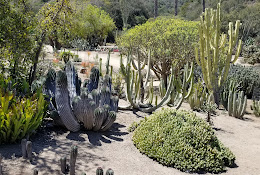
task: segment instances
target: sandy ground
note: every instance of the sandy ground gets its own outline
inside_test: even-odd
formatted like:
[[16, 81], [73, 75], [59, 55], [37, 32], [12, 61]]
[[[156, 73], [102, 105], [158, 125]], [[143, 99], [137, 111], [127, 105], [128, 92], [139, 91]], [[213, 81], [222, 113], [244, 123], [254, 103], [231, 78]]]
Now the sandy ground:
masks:
[[[77, 145], [79, 152], [76, 164], [76, 174], [80, 175], [83, 171], [90, 175], [94, 175], [97, 167], [101, 167], [105, 169], [112, 168], [116, 175], [181, 175], [188, 174], [172, 168], [164, 166], [140, 153], [133, 144], [131, 140], [132, 134], [127, 131], [132, 122], [141, 120], [148, 115], [140, 112], [126, 111], [119, 111], [115, 122], [109, 131], [103, 133], [88, 131], [81, 131], [76, 133], [72, 133], [66, 130], [52, 125], [51, 121], [45, 121], [44, 127], [39, 130], [31, 139], [33, 146], [33, 151], [34, 157], [31, 163], [22, 158], [20, 143], [8, 145], [0, 145], [0, 152], [3, 156], [3, 175], [28, 175], [33, 174], [33, 168], [39, 169], [39, 175], [46, 174], [61, 174], [59, 164], [60, 158], [66, 156], [69, 160], [70, 149], [72, 145]], [[223, 110], [218, 110], [216, 115], [213, 119], [213, 126], [218, 137], [236, 156], [236, 161], [237, 167], [233, 168], [229, 168], [222, 174], [229, 175], [259, 175], [260, 169], [259, 163], [260, 161], [260, 118], [256, 118], [252, 113], [250, 106], [251, 101], [248, 101], [247, 114], [244, 116], [246, 120], [241, 120], [228, 116], [227, 112]], [[180, 108], [190, 110], [189, 105], [185, 102]], [[205, 118], [207, 114], [197, 113], [198, 116]], [[120, 100], [120, 105], [125, 105], [125, 101]]]
[[[0, 145], [0, 153], [4, 156], [3, 164], [4, 174], [11, 175], [18, 174], [23, 175], [32, 174], [34, 168], [39, 169], [39, 174], [60, 174], [59, 159], [64, 156], [69, 157], [69, 153], [71, 145], [77, 145], [79, 150], [78, 158], [76, 164], [76, 174], [80, 174], [83, 172], [94, 175], [97, 167], [101, 167], [105, 169], [112, 168], [116, 175], [177, 175], [188, 174], [178, 170], [164, 166], [142, 154], [136, 149], [131, 140], [132, 134], [126, 130], [132, 122], [141, 120], [146, 114], [140, 112], [124, 111], [119, 111], [117, 119], [113, 125], [109, 132], [100, 133], [89, 131], [81, 131], [76, 133], [72, 133], [61, 128], [53, 126], [48, 121], [46, 127], [40, 129], [36, 135], [32, 137], [34, 157], [32, 163], [24, 160], [21, 156], [21, 149], [20, 144], [4, 145]], [[258, 175], [260, 171], [260, 118], [257, 118], [252, 115], [245, 115], [245, 120], [241, 120], [229, 117], [225, 111], [217, 111], [217, 116], [213, 117], [214, 128], [218, 137], [236, 156], [237, 168], [228, 168], [224, 175]], [[181, 109], [189, 109], [189, 105], [184, 103]], [[199, 116], [205, 118], [206, 114], [198, 113]], [[126, 102], [120, 101], [121, 104]]]

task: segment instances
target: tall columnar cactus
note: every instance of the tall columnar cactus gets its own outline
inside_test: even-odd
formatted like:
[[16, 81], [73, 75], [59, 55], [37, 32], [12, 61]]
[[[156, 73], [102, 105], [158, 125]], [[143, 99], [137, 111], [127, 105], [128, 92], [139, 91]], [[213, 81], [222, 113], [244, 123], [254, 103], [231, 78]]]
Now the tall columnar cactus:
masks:
[[[213, 92], [215, 101], [218, 106], [219, 104], [219, 91], [223, 84], [226, 80], [229, 70], [230, 64], [235, 62], [237, 60], [241, 50], [242, 41], [240, 40], [238, 41], [237, 50], [234, 58], [232, 60], [232, 53], [237, 43], [240, 25], [240, 21], [236, 21], [235, 30], [232, 22], [229, 23], [229, 27], [228, 36], [222, 33], [220, 27], [221, 29], [220, 10], [220, 5], [219, 3], [216, 10], [210, 9], [206, 9], [200, 19], [199, 32], [199, 48], [195, 47], [195, 54], [197, 63], [201, 66], [204, 81], [208, 89]], [[226, 46], [228, 43], [228, 47]]]
[[254, 114], [255, 114], [256, 117], [260, 117], [260, 101], [253, 101], [252, 109]]
[[245, 110], [247, 105], [247, 98], [243, 91], [239, 91], [241, 92], [236, 93], [238, 92], [229, 93], [228, 102], [228, 112], [230, 116], [233, 116], [240, 119], [243, 119], [243, 115], [245, 114]]

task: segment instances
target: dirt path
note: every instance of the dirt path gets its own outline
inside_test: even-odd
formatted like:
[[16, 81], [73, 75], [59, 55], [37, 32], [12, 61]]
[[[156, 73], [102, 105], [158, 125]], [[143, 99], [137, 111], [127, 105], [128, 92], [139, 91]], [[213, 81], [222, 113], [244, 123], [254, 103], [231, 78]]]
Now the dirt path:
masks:
[[[133, 121], [138, 121], [147, 115], [140, 112], [135, 113], [131, 111], [119, 111], [117, 119], [109, 132], [102, 133], [98, 133], [90, 131], [82, 131], [74, 133], [55, 127], [49, 124], [38, 132], [32, 139], [33, 144], [34, 158], [32, 164], [26, 161], [21, 158], [21, 151], [20, 144], [4, 145], [0, 145], [0, 152], [4, 158], [4, 174], [11, 175], [15, 174], [26, 175], [32, 174], [34, 168], [38, 169], [40, 174], [60, 174], [59, 159], [65, 155], [68, 159], [71, 145], [78, 145], [79, 149], [76, 172], [78, 174], [85, 172], [90, 175], [94, 175], [97, 167], [101, 167], [105, 169], [112, 168], [116, 175], [179, 175], [188, 174], [175, 169], [163, 166], [155, 161], [142, 154], [136, 149], [131, 140], [132, 134], [126, 130]], [[217, 116], [213, 118], [214, 125], [217, 135], [221, 141], [233, 151], [237, 158], [236, 163], [238, 167], [234, 168], [229, 168], [225, 175], [258, 175], [260, 171], [260, 119], [250, 115], [245, 115], [246, 120], [241, 120], [230, 117], [223, 111], [218, 111]], [[189, 109], [188, 104], [184, 103], [181, 109]], [[205, 117], [205, 114], [198, 113], [198, 116]], [[120, 101], [121, 105], [125, 101]]]

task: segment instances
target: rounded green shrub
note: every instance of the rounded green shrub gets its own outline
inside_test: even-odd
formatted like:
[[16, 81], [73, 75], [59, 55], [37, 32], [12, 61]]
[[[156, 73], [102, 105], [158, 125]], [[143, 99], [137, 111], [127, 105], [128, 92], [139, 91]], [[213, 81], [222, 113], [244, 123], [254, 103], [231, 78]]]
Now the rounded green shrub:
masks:
[[185, 111], [180, 111], [169, 109], [163, 109], [163, 110], [156, 112], [143, 122], [140, 123], [140, 126], [135, 129], [133, 136], [133, 141], [135, 145], [139, 150], [139, 151], [156, 160], [164, 165], [174, 167], [182, 171], [191, 172], [209, 172], [218, 173], [224, 171], [226, 166], [231, 166], [234, 164], [235, 158], [234, 154], [219, 141], [210, 125], [203, 120], [199, 118], [193, 113]]

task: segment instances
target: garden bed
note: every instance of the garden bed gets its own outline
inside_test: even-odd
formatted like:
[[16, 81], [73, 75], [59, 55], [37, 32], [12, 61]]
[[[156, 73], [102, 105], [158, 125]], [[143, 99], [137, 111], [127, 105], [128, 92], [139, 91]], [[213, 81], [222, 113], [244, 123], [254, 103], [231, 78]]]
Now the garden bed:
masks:
[[[80, 174], [85, 171], [88, 174], [95, 174], [96, 168], [101, 167], [105, 169], [112, 168], [117, 175], [131, 174], [132, 175], [143, 175], [148, 174], [153, 175], [178, 174], [188, 174], [175, 169], [164, 166], [140, 153], [134, 145], [131, 139], [132, 135], [127, 130], [132, 122], [141, 120], [146, 114], [139, 112], [135, 113], [131, 111], [119, 111], [117, 119], [109, 131], [104, 133], [89, 131], [81, 131], [76, 133], [72, 133], [62, 128], [55, 127], [48, 121], [46, 127], [41, 129], [36, 135], [32, 137], [33, 149], [34, 157], [32, 163], [25, 161], [22, 156], [20, 144], [4, 145], [0, 145], [0, 153], [4, 156], [3, 165], [4, 174], [10, 175], [15, 174], [22, 174], [20, 175], [32, 174], [34, 167], [38, 169], [40, 174], [61, 174], [59, 163], [59, 159], [63, 156], [69, 157], [70, 149], [73, 144], [78, 145], [79, 154], [76, 164], [76, 174]], [[217, 117], [213, 117], [214, 128], [219, 139], [226, 146], [235, 154], [237, 167], [233, 168], [228, 168], [225, 174], [230, 175], [246, 175], [244, 174], [254, 175], [258, 174], [260, 170], [259, 164], [260, 160], [260, 119], [250, 114], [245, 114], [245, 120], [241, 120], [228, 116], [227, 112], [222, 110], [217, 110]], [[189, 105], [184, 103], [181, 108], [184, 109], [189, 109]], [[206, 114], [198, 113], [196, 114], [204, 118]], [[120, 101], [121, 104], [126, 102]], [[246, 110], [251, 113], [250, 109]]]

